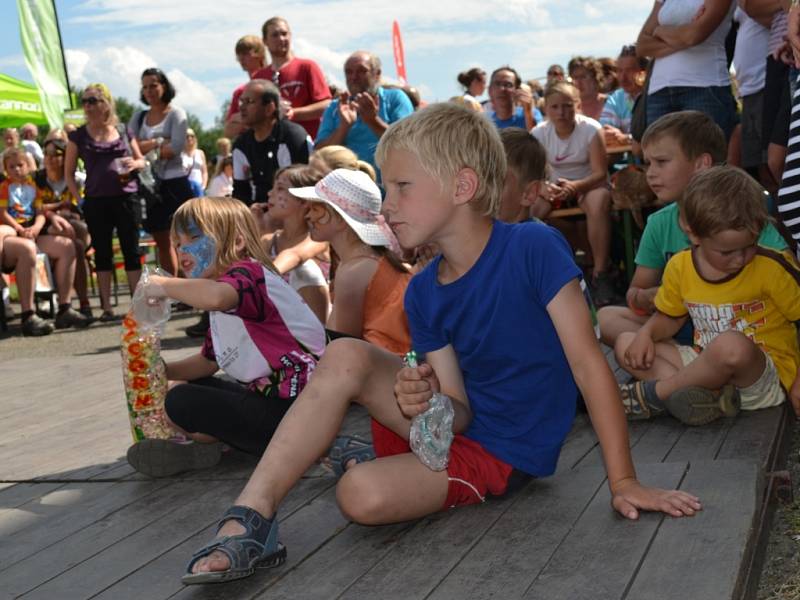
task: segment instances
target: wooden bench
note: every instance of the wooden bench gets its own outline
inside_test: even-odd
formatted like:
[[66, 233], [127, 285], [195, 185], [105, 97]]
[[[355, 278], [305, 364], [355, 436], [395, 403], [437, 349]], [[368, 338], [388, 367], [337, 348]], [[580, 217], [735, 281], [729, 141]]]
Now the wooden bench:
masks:
[[[647, 484], [690, 490], [701, 497], [706, 509], [694, 518], [676, 519], [645, 513], [637, 523], [624, 520], [612, 511], [599, 447], [585, 415], [579, 415], [563, 449], [555, 476], [533, 482], [510, 498], [438, 514], [417, 521], [379, 527], [364, 527], [347, 522], [335, 506], [335, 478], [313, 467], [287, 497], [279, 513], [281, 538], [288, 548], [287, 564], [231, 584], [183, 588], [179, 579], [192, 552], [213, 536], [217, 519], [234, 500], [256, 462], [238, 453], [227, 454], [217, 468], [162, 480], [149, 480], [133, 472], [121, 458], [130, 440], [116, 353], [48, 360], [49, 377], [28, 385], [42, 367], [36, 358], [0, 361], [0, 380], [4, 381], [0, 426], [0, 587], [3, 597], [136, 599], [353, 598], [484, 598], [713, 600], [751, 597], [759, 574], [760, 547], [769, 517], [769, 474], [782, 459], [788, 412], [782, 407], [745, 414], [700, 428], [688, 428], [669, 418], [630, 424], [630, 441], [639, 476]], [[344, 430], [368, 436], [369, 422], [363, 410], [353, 408]]]

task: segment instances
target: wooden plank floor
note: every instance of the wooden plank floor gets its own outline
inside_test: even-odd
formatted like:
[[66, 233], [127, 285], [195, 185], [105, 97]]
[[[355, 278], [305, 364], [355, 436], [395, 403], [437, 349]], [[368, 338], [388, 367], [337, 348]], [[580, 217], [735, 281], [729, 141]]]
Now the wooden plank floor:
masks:
[[[256, 463], [252, 458], [232, 452], [214, 469], [153, 481], [134, 473], [123, 460], [130, 438], [116, 353], [48, 360], [49, 377], [31, 389], [30, 382], [40, 368], [33, 358], [0, 362], [0, 380], [4, 382], [0, 407], [0, 598], [111, 599], [411, 598], [668, 599], [700, 598], [708, 600], [746, 597], [750, 564], [762, 524], [766, 473], [780, 455], [779, 441], [788, 415], [781, 407], [689, 429], [669, 418], [630, 424], [631, 445], [640, 479], [652, 485], [690, 490], [702, 497], [706, 510], [692, 519], [673, 519], [646, 513], [637, 523], [624, 520], [612, 511], [599, 447], [585, 415], [579, 415], [562, 452], [556, 476], [532, 482], [513, 497], [439, 514], [413, 522], [381, 527], [364, 527], [346, 522], [336, 508], [334, 479], [317, 466], [290, 493], [280, 512], [280, 534], [289, 551], [286, 565], [228, 585], [182, 587], [179, 578], [191, 553], [213, 536], [216, 520], [232, 502]], [[352, 409], [346, 424], [347, 431], [368, 435], [368, 420], [362, 410]]]

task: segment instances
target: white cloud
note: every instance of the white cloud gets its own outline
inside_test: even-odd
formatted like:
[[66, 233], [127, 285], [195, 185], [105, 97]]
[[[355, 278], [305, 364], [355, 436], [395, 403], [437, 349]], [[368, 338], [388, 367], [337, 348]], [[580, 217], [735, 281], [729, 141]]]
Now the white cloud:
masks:
[[[150, 67], [158, 66], [158, 62], [148, 54], [134, 47], [129, 46], [121, 47], [108, 46], [103, 48], [71, 50], [65, 50], [71, 84], [81, 87], [91, 82], [101, 82], [106, 84], [114, 95], [124, 97], [134, 102], [138, 101], [140, 90], [140, 79], [142, 71]], [[177, 90], [175, 102], [183, 108], [203, 116], [203, 121], [210, 121], [218, 111], [220, 102], [213, 92], [204, 84], [194, 79], [178, 68], [173, 68], [166, 71], [168, 77]], [[206, 118], [210, 113], [211, 119]]]
[[[359, 47], [375, 52], [384, 62], [384, 75], [394, 77], [391, 43], [391, 23], [395, 18], [401, 26], [410, 81], [422, 90], [426, 99], [451, 97], [459, 89], [454, 79], [459, 71], [479, 64], [489, 71], [502, 64], [513, 64], [525, 78], [544, 74], [549, 63], [566, 63], [573, 54], [616, 55], [622, 45], [633, 41], [653, 4], [644, 0], [587, 0], [577, 3], [552, 0], [405, 0], [299, 0], [276, 8], [293, 25], [296, 55], [315, 59], [331, 83], [342, 84], [344, 59]], [[157, 64], [175, 79], [179, 104], [198, 114], [206, 125], [211, 125], [222, 103], [246, 77], [235, 61], [233, 50], [236, 39], [247, 33], [259, 34], [261, 25], [276, 9], [262, 0], [238, 0], [234, 3], [209, 0], [85, 0], [62, 11], [62, 26], [68, 41], [71, 35], [79, 35], [79, 42], [67, 51], [71, 78], [77, 84], [95, 79], [107, 82], [115, 94], [137, 100], [141, 69]]]
[[584, 13], [588, 18], [592, 19], [596, 19], [602, 16], [602, 11], [597, 8], [589, 3], [584, 3]]

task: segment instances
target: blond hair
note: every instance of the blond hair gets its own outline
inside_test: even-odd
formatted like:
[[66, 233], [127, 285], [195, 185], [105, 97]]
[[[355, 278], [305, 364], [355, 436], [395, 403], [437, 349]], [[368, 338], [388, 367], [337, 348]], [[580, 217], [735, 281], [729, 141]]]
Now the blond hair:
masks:
[[16, 147], [9, 147], [4, 150], [1, 156], [3, 169], [5, 172], [7, 163], [11, 160], [15, 158], [22, 161], [26, 167], [29, 167], [29, 163], [27, 157], [27, 151], [23, 148], [18, 146]]
[[489, 119], [478, 113], [451, 103], [440, 103], [431, 105], [392, 125], [381, 138], [374, 156], [379, 167], [384, 163], [390, 150], [400, 150], [408, 152], [415, 156], [427, 174], [440, 181], [440, 185], [454, 178], [459, 171], [465, 168], [473, 169], [478, 178], [478, 185], [470, 204], [473, 209], [486, 216], [495, 216], [499, 208], [506, 170], [506, 158], [498, 132]]
[[[178, 233], [187, 233], [197, 228], [215, 242], [216, 250], [213, 266], [215, 274], [219, 275], [236, 262], [250, 258], [254, 259], [273, 272], [278, 272], [262, 246], [257, 224], [248, 207], [237, 199], [225, 197], [203, 197], [191, 199], [182, 204], [174, 214], [170, 234], [174, 244], [178, 239]], [[241, 250], [237, 250], [237, 239], [240, 235], [245, 244]]]
[[736, 167], [724, 166], [716, 166], [696, 173], [678, 202], [681, 217], [695, 235], [701, 238], [706, 238], [725, 230], [745, 230], [757, 236], [770, 219], [766, 206], [764, 190], [757, 182], [744, 171]]
[[355, 153], [347, 147], [338, 145], [331, 145], [315, 150], [312, 154], [311, 158], [317, 158], [322, 167], [322, 176], [338, 168], [344, 168], [364, 172], [374, 181], [376, 181], [376, 173], [374, 168], [367, 162], [359, 159]]
[[266, 50], [262, 39], [256, 35], [245, 35], [238, 40], [235, 46], [235, 55], [247, 55], [251, 54], [263, 58], [266, 56]]
[[547, 85], [544, 91], [543, 99], [546, 101], [549, 97], [557, 94], [569, 97], [573, 99], [573, 101], [578, 102], [580, 98], [577, 88], [571, 83], [564, 81], [557, 81]]
[[108, 112], [105, 118], [105, 124], [108, 125], [116, 126], [118, 122], [118, 117], [116, 111], [116, 103], [108, 87], [102, 83], [89, 83], [84, 89], [84, 93], [88, 90], [94, 90], [98, 91], [108, 106]]

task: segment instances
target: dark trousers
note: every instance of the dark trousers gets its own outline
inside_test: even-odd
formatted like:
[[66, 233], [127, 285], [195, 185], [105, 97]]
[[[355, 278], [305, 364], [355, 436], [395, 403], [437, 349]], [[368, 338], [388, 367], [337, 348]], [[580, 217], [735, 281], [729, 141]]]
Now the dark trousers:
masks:
[[165, 410], [171, 421], [187, 432], [208, 434], [244, 452], [258, 456], [262, 455], [279, 424], [292, 402], [273, 394], [267, 395], [249, 390], [240, 384], [213, 377], [207, 377], [173, 387], [167, 394], [165, 401]]

